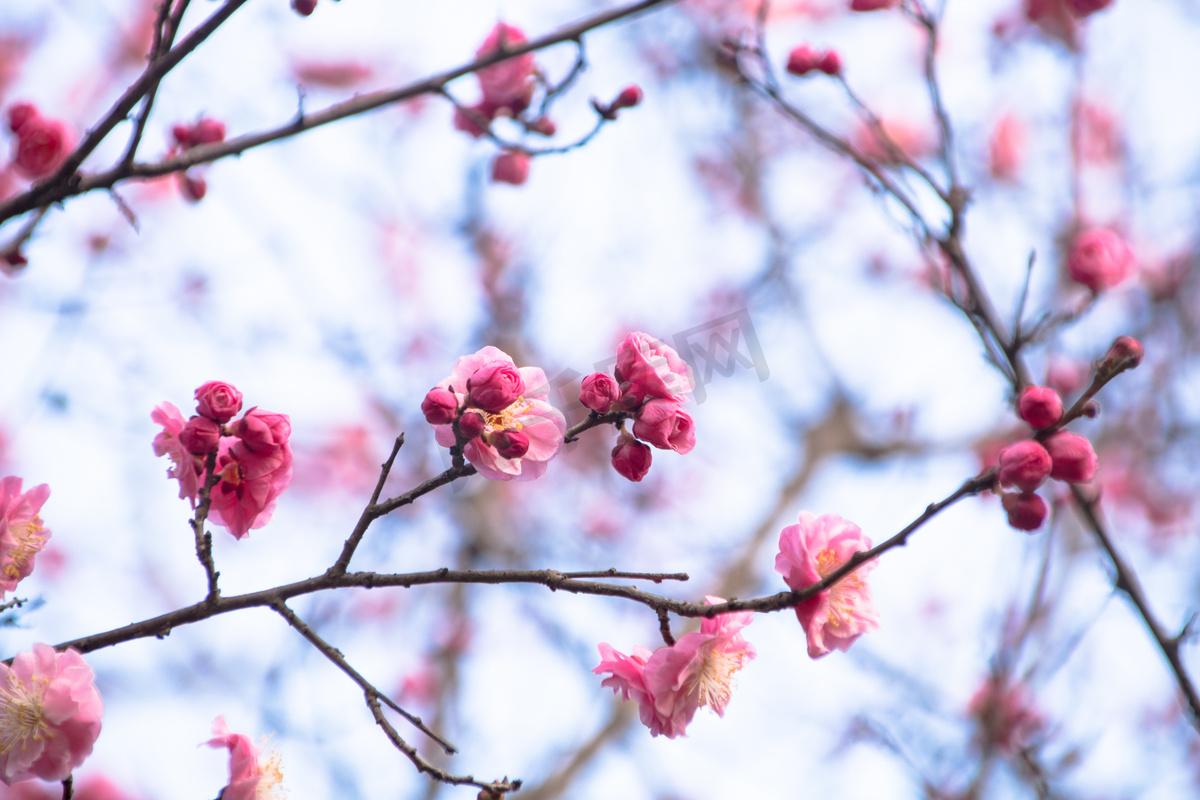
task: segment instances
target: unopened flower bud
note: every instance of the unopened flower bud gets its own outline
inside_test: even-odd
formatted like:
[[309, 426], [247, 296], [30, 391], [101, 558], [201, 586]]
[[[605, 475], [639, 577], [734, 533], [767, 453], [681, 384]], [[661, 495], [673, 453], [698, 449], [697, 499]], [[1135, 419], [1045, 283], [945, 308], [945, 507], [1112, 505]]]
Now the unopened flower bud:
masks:
[[511, 363], [500, 361], [495, 361], [475, 371], [467, 381], [467, 395], [469, 404], [490, 413], [499, 413], [516, 401], [525, 391], [525, 385], [519, 370]]
[[521, 458], [529, 451], [530, 441], [527, 435], [517, 429], [505, 429], [489, 435], [489, 442], [501, 456], [510, 459]]
[[542, 116], [529, 123], [527, 127], [530, 131], [546, 137], [550, 137], [554, 136], [557, 130], [556, 123], [548, 117]]
[[191, 140], [193, 145], [217, 143], [224, 141], [226, 133], [224, 122], [206, 117], [199, 120], [191, 129]]
[[636, 440], [622, 432], [617, 444], [612, 451], [611, 456], [612, 465], [617, 472], [630, 481], [639, 482], [645, 477], [651, 465], [652, 459], [652, 451], [648, 446]]
[[294, 11], [303, 16], [308, 16], [313, 13], [317, 4], [317, 0], [292, 0], [291, 5]]
[[597, 372], [584, 378], [581, 385], [580, 400], [583, 405], [595, 412], [602, 413], [608, 412], [620, 396], [620, 390], [615, 379], [606, 373]]
[[197, 413], [219, 423], [227, 422], [242, 409], [243, 395], [232, 385], [224, 382], [216, 381], [208, 381], [195, 390], [194, 397], [197, 401]]
[[1003, 449], [999, 455], [999, 479], [1002, 486], [1015, 486], [1024, 492], [1033, 492], [1051, 475], [1052, 459], [1047, 449], [1034, 440], [1025, 440]]
[[821, 53], [807, 44], [802, 44], [793, 49], [789, 55], [786, 67], [787, 72], [793, 75], [802, 76], [817, 69], [822, 57]]
[[1129, 336], [1120, 336], [1113, 343], [1100, 365], [1101, 369], [1113, 369], [1117, 368], [1126, 369], [1137, 367], [1141, 362], [1144, 356], [1144, 348], [1137, 340]]
[[437, 386], [430, 390], [422, 402], [421, 409], [427, 422], [433, 425], [449, 424], [453, 421], [457, 411], [458, 401], [454, 393], [444, 387]]
[[35, 115], [24, 120], [18, 130], [12, 160], [14, 170], [25, 178], [32, 180], [44, 177], [54, 172], [66, 157], [68, 148], [68, 130], [62, 122]]
[[458, 426], [459, 431], [466, 440], [471, 440], [477, 438], [483, 431], [486, 426], [486, 421], [482, 414], [477, 411], [469, 409], [463, 413], [459, 419]]
[[1068, 271], [1072, 279], [1086, 286], [1095, 294], [1114, 287], [1126, 279], [1134, 269], [1135, 258], [1125, 242], [1119, 234], [1107, 228], [1091, 228], [1080, 233], [1073, 242], [1068, 258]]
[[1018, 494], [1008, 493], [1001, 496], [1002, 504], [1007, 514], [1010, 526], [1019, 530], [1030, 531], [1038, 529], [1044, 522], [1048, 513], [1047, 505], [1039, 495], [1029, 492], [1023, 492]]
[[184, 425], [178, 435], [180, 442], [188, 452], [197, 455], [203, 455], [217, 451], [221, 432], [221, 425], [208, 417], [202, 416], [193, 416]]
[[244, 446], [253, 453], [264, 454], [271, 453], [289, 442], [291, 430], [289, 415], [260, 411], [256, 407], [249, 410], [238, 420], [229, 426], [230, 432], [241, 439]]
[[830, 76], [835, 76], [840, 74], [842, 66], [840, 57], [837, 52], [833, 50], [828, 50], [821, 57], [817, 67], [820, 71]]
[[1113, 0], [1067, 0], [1067, 5], [1072, 14], [1077, 17], [1084, 17], [1108, 7], [1112, 4]]
[[610, 106], [610, 110], [614, 112], [621, 109], [635, 107], [641, 103], [643, 99], [643, 91], [638, 85], [630, 85], [622, 90]]
[[1097, 464], [1097, 457], [1089, 440], [1083, 436], [1065, 431], [1061, 431], [1046, 439], [1045, 448], [1052, 460], [1051, 477], [1070, 483], [1082, 483], [1092, 480]]
[[523, 185], [527, 181], [530, 169], [531, 158], [526, 152], [511, 149], [503, 151], [493, 160], [491, 176], [493, 182], [506, 183], [517, 186]]
[[1081, 410], [1082, 415], [1090, 419], [1096, 418], [1100, 413], [1101, 407], [1098, 401], [1093, 399], [1086, 402]]
[[850, 8], [853, 11], [865, 12], [886, 9], [890, 8], [898, 4], [899, 0], [852, 0]]
[[1058, 421], [1062, 417], [1063, 407], [1061, 396], [1053, 388], [1037, 386], [1029, 386], [1022, 393], [1018, 401], [1018, 411], [1022, 419], [1036, 429], [1046, 428]]
[[183, 123], [176, 123], [172, 128], [171, 133], [179, 147], [186, 149], [194, 145], [193, 136], [193, 131], [191, 127]]
[[198, 202], [205, 197], [207, 190], [207, 184], [204, 178], [198, 177], [194, 177], [185, 172], [179, 177], [179, 185], [181, 193], [186, 200], [193, 203]]
[[36, 107], [31, 103], [25, 102], [21, 102], [11, 105], [8, 111], [9, 129], [14, 133], [19, 133], [20, 128], [27, 122], [40, 116]]

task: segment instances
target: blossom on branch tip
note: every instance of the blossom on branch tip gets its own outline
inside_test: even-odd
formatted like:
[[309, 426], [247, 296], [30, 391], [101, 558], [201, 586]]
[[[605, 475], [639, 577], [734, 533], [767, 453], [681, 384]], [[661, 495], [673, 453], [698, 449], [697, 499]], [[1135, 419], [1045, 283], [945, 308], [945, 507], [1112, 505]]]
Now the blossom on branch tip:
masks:
[[229, 753], [229, 782], [220, 795], [221, 800], [273, 800], [283, 797], [281, 783], [283, 778], [281, 758], [275, 751], [266, 749], [266, 740], [256, 747], [246, 735], [231, 733], [223, 716], [219, 716], [213, 722], [213, 737], [205, 743], [212, 748], [226, 748]]
[[[752, 621], [753, 612], [719, 614], [711, 619], [702, 620], [700, 630], [684, 634], [674, 645], [661, 647], [652, 653], [647, 648], [633, 647], [633, 656], [626, 656], [605, 643], [598, 645], [602, 662], [593, 670], [594, 674], [611, 674], [600, 684], [638, 702], [641, 721], [649, 728], [652, 736], [664, 735], [670, 738], [686, 735], [686, 728], [700, 707], [707, 707], [722, 717], [731, 697], [734, 674], [756, 655], [755, 648], [741, 636], [741, 630]], [[710, 596], [705, 599], [710, 605], [725, 602], [722, 598]]]
[[1023, 420], [1036, 429], [1042, 429], [1054, 424], [1061, 418], [1063, 410], [1062, 397], [1053, 389], [1048, 387], [1034, 386], [1028, 386], [1022, 392], [1018, 401], [1018, 412]]
[[999, 480], [1001, 485], [1006, 487], [1015, 486], [1023, 492], [1031, 492], [1040, 487], [1051, 474], [1052, 464], [1051, 456], [1043, 445], [1033, 440], [1024, 440], [1003, 449], [999, 454]]
[[[500, 113], [505, 112], [510, 116], [516, 116], [528, 108], [533, 96], [535, 61], [533, 53], [526, 53], [478, 70], [476, 74], [483, 96], [483, 105], [489, 109], [488, 118], [492, 119]], [[520, 28], [498, 22], [476, 53], [477, 58], [483, 58], [524, 44], [528, 41]]]
[[633, 435], [661, 449], [669, 449], [681, 454], [686, 454], [694, 448], [695, 442], [694, 421], [677, 402], [656, 398], [645, 403], [637, 413], [632, 429]]
[[[792, 590], [800, 591], [829, 576], [857, 552], [869, 550], [872, 543], [855, 524], [831, 513], [817, 517], [809, 512], [800, 512], [798, 524], [785, 527], [781, 532], [775, 568]], [[878, 628], [878, 617], [866, 578], [876, 563], [869, 560], [832, 586], [796, 606], [796, 615], [806, 633], [809, 656], [815, 659], [827, 654], [833, 649], [846, 651], [860, 635]]]
[[1044, 500], [1037, 494], [1029, 492], [1007, 493], [1001, 495], [1002, 504], [1006, 512], [1010, 526], [1016, 529], [1024, 531], [1033, 531], [1041, 527], [1048, 514], [1048, 509]]
[[197, 413], [218, 423], [226, 423], [241, 410], [243, 399], [242, 393], [230, 384], [218, 381], [208, 381], [195, 390], [194, 396], [197, 401]]
[[648, 472], [652, 462], [652, 450], [623, 431], [618, 438], [618, 442], [611, 452], [611, 461], [614, 468], [619, 474], [633, 482], [640, 482]]
[[600, 413], [605, 413], [612, 409], [620, 395], [620, 390], [615, 379], [606, 373], [597, 372], [586, 376], [582, 381], [579, 399], [582, 404], [591, 410]]
[[686, 400], [685, 394], [693, 389], [694, 382], [690, 367], [679, 356], [674, 349], [642, 332], [634, 332], [627, 335], [618, 348], [616, 372], [618, 382], [631, 384], [629, 388], [622, 386], [623, 393], [631, 393], [640, 399], [644, 397], [665, 399], [680, 403]]
[[76, 650], [69, 650], [59, 653], [48, 645], [40, 643], [14, 657], [11, 667], [0, 663], [0, 758], [0, 777], [7, 785], [34, 778], [50, 781], [63, 781], [90, 755], [101, 729], [102, 701], [93, 681], [93, 672]]
[[15, 590], [18, 583], [32, 572], [37, 554], [41, 552], [52, 533], [43, 527], [43, 522], [38, 514], [50, 494], [48, 485], [42, 484], [22, 493], [22, 478], [13, 476], [0, 478], [0, 595]]
[[498, 154], [493, 161], [492, 165], [491, 176], [493, 182], [504, 183], [517, 186], [523, 185], [527, 181], [531, 163], [531, 156], [524, 151], [513, 149], [506, 149]]
[[1120, 365], [1128, 363], [1125, 368], [1136, 368], [1144, 358], [1144, 349], [1140, 343], [1132, 337], [1123, 334], [1115, 340], [1099, 366], [1103, 368], [1113, 369]]
[[1073, 241], [1068, 258], [1068, 270], [1071, 278], [1087, 287], [1095, 294], [1114, 287], [1130, 276], [1135, 266], [1135, 257], [1122, 237], [1108, 228], [1097, 227], [1088, 229], [1078, 234]]
[[[456, 424], [434, 424], [435, 438], [445, 448], [460, 444], [454, 430], [456, 426], [464, 438], [462, 454], [486, 479], [529, 481], [541, 476], [546, 470], [548, 463], [561, 449], [567, 424], [564, 415], [546, 401], [551, 387], [542, 369], [535, 367], [516, 368], [512, 358], [498, 348], [486, 346], [474, 354], [457, 359], [449, 376], [437, 385], [454, 395], [457, 407], [465, 404], [472, 387], [485, 386], [498, 391], [497, 396], [506, 396], [509, 389], [516, 385], [513, 375], [520, 379], [521, 391], [508, 405], [497, 410], [467, 409]], [[528, 450], [519, 456], [505, 457], [490, 441], [494, 435], [503, 431], [517, 431], [528, 439]]]
[[1045, 448], [1052, 460], [1051, 477], [1070, 483], [1084, 483], [1092, 480], [1097, 464], [1097, 456], [1090, 442], [1086, 437], [1065, 431], [1059, 431], [1045, 441]]

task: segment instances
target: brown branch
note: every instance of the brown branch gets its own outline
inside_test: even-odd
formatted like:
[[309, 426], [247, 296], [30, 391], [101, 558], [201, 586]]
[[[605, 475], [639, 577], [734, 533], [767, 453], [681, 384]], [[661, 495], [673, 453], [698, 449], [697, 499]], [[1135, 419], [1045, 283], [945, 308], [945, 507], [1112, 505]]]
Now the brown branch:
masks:
[[1191, 724], [1200, 732], [1200, 697], [1181, 660], [1179, 649], [1183, 635], [1175, 637], [1169, 636], [1154, 616], [1136, 573], [1121, 557], [1098, 512], [1096, 499], [1088, 498], [1078, 485], [1073, 484], [1071, 488], [1076, 507], [1108, 556], [1116, 572], [1115, 586], [1130, 599], [1166, 659], [1178, 686], [1186, 701]]

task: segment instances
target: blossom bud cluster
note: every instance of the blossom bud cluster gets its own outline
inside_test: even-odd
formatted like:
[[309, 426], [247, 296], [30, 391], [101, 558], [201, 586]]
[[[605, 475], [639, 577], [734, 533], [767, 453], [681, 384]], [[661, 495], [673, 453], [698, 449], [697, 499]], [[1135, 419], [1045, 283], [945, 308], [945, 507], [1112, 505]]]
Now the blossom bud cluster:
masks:
[[[1088, 438], [1059, 429], [1049, 435], [1020, 441], [1001, 450], [999, 454], [999, 482], [1002, 487], [1018, 489], [1016, 494], [1003, 494], [1002, 501], [1010, 525], [1020, 530], [1032, 531], [1040, 527], [1049, 513], [1045, 501], [1033, 493], [1051, 478], [1069, 483], [1084, 483], [1092, 480], [1097, 464], [1097, 457]], [[1017, 409], [1020, 416], [1033, 428], [1040, 431], [1050, 428], [1059, 422], [1063, 413], [1062, 397], [1052, 387], [1030, 386], [1023, 391], [1018, 400]]]
[[289, 442], [291, 431], [289, 416], [252, 408], [235, 421], [230, 421], [242, 408], [243, 396], [234, 386], [212, 380], [196, 389], [197, 413], [185, 421], [179, 409], [169, 402], [163, 402], [152, 411], [151, 419], [164, 428], [152, 443], [157, 456], [168, 455], [173, 463], [167, 474], [180, 482], [180, 498], [188, 498], [194, 508], [200, 500], [210, 458], [215, 457], [212, 475], [215, 482], [209, 494], [209, 518], [225, 527], [238, 539], [269, 522], [279, 496], [292, 480], [293, 458]]
[[793, 49], [789, 55], [786, 68], [791, 75], [803, 76], [815, 71], [821, 72], [830, 76], [835, 76], [841, 73], [841, 59], [837, 52], [833, 50], [819, 51], [807, 44], [803, 44]]
[[[225, 140], [226, 130], [223, 122], [211, 118], [203, 117], [193, 124], [178, 123], [173, 126], [171, 132], [174, 143], [170, 149], [170, 155], [175, 155], [180, 152], [201, 145], [218, 143]], [[207, 193], [207, 184], [205, 179], [188, 171], [184, 171], [177, 175], [180, 192], [184, 198], [192, 202], [199, 202]]]
[[8, 127], [16, 137], [13, 142], [11, 161], [15, 172], [26, 179], [35, 180], [51, 175], [65, 159], [71, 146], [71, 135], [66, 124], [58, 120], [43, 117], [33, 104], [26, 102], [12, 104], [8, 110]]
[[457, 449], [485, 477], [492, 480], [532, 480], [544, 473], [549, 460], [559, 452], [566, 427], [565, 417], [545, 401], [550, 388], [543, 371], [535, 367], [517, 368], [509, 355], [489, 345], [473, 355], [459, 358], [448, 377], [428, 392], [421, 405], [423, 415], [434, 428], [438, 444]]
[[690, 369], [673, 349], [642, 332], [629, 333], [618, 349], [615, 377], [604, 373], [595, 373], [584, 378], [581, 385], [580, 402], [596, 414], [619, 412], [631, 415], [634, 421], [631, 435], [621, 426], [618, 441], [611, 454], [612, 463], [617, 472], [631, 481], [642, 481], [652, 462], [651, 450], [643, 441], [660, 449], [668, 449], [683, 454], [690, 452], [695, 444], [694, 421], [681, 407], [694, 385]]

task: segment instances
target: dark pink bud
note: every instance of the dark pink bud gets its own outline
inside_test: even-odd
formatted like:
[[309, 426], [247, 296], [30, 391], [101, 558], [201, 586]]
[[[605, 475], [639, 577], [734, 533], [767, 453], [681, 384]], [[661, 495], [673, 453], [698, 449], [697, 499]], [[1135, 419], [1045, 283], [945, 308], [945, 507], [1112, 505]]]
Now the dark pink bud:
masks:
[[584, 378], [581, 385], [580, 398], [581, 403], [590, 409], [599, 413], [606, 413], [618, 399], [620, 395], [620, 391], [615, 379], [606, 373], [594, 373]]
[[623, 432], [611, 454], [612, 465], [617, 472], [630, 481], [639, 482], [645, 477], [651, 465], [652, 459], [652, 452], [649, 447], [624, 433]]
[[458, 401], [454, 393], [447, 389], [439, 386], [432, 389], [428, 392], [421, 405], [421, 409], [427, 422], [433, 425], [451, 424], [456, 416]]
[[482, 414], [474, 410], [467, 410], [461, 416], [458, 423], [459, 431], [466, 440], [471, 440], [476, 438], [481, 435], [486, 425], [486, 421]]
[[694, 448], [695, 442], [694, 420], [674, 401], [662, 399], [652, 399], [643, 406], [638, 413], [633, 426], [633, 435], [661, 449], [670, 449], [681, 454], [686, 454]]
[[554, 136], [557, 130], [556, 123], [548, 117], [542, 116], [527, 125], [529, 131], [548, 137]]
[[475, 106], [464, 109], [456, 106], [453, 117], [453, 125], [455, 129], [465, 132], [475, 138], [481, 137], [485, 131], [484, 124], [492, 119], [485, 104], [481, 103]]
[[898, 4], [900, 0], [852, 0], [850, 7], [852, 11], [865, 12], [886, 9], [890, 8]]
[[1049, 387], [1029, 386], [1021, 394], [1018, 403], [1018, 411], [1022, 419], [1036, 429], [1042, 429], [1054, 424], [1061, 418], [1063, 409], [1062, 399], [1058, 392]]
[[1097, 464], [1097, 456], [1089, 440], [1082, 436], [1065, 431], [1061, 431], [1046, 439], [1045, 446], [1052, 460], [1051, 477], [1070, 483], [1082, 483], [1092, 480]]
[[502, 361], [495, 361], [475, 371], [467, 382], [467, 396], [470, 404], [489, 413], [499, 413], [516, 401], [525, 391], [525, 385], [519, 371], [513, 364]]
[[1090, 419], [1096, 418], [1100, 413], [1101, 407], [1098, 401], [1093, 399], [1086, 402], [1081, 410], [1082, 415]]
[[290, 420], [287, 415], [260, 411], [255, 407], [246, 412], [242, 417], [230, 426], [231, 433], [240, 438], [247, 449], [258, 454], [270, 453], [288, 443], [291, 431]]
[[509, 459], [520, 458], [528, 452], [530, 444], [528, 436], [519, 430], [513, 429], [507, 429], [490, 434], [489, 442], [498, 452], [502, 456]]
[[500, 153], [493, 161], [491, 175], [493, 182], [506, 183], [517, 186], [523, 185], [527, 180], [530, 168], [531, 158], [526, 152], [510, 149]]
[[1133, 271], [1135, 264], [1134, 256], [1120, 235], [1107, 228], [1091, 228], [1080, 233], [1073, 242], [1068, 259], [1068, 271], [1072, 279], [1086, 286], [1095, 294], [1116, 286], [1127, 278]]
[[191, 131], [191, 140], [193, 144], [210, 144], [224, 141], [226, 133], [225, 125], [221, 121], [209, 118], [201, 118], [193, 127]]
[[786, 68], [788, 73], [798, 76], [802, 76], [819, 68], [822, 57], [821, 53], [806, 43], [793, 49], [789, 55]]
[[1112, 4], [1113, 0], [1067, 0], [1067, 5], [1072, 13], [1077, 17], [1084, 17], [1108, 7]]
[[185, 172], [179, 177], [179, 186], [181, 193], [186, 200], [193, 203], [198, 202], [203, 199], [207, 191], [207, 184], [204, 178], [198, 177], [194, 177]]
[[292, 0], [291, 5], [294, 10], [299, 14], [307, 17], [313, 13], [317, 4], [317, 0]]
[[643, 99], [643, 91], [638, 85], [632, 85], [623, 89], [610, 106], [610, 110], [614, 112], [621, 109], [635, 107], [641, 103]]
[[205, 383], [195, 391], [194, 396], [197, 401], [197, 413], [219, 423], [226, 423], [242, 408], [243, 396], [236, 388], [227, 383], [216, 381], [211, 381]]
[[66, 126], [61, 121], [35, 116], [24, 121], [17, 134], [12, 161], [14, 169], [22, 176], [31, 180], [44, 177], [54, 172], [66, 157], [68, 148], [68, 134]]
[[1010, 526], [1019, 530], [1030, 531], [1038, 529], [1044, 522], [1049, 511], [1045, 502], [1039, 495], [1029, 492], [1024, 492], [1017, 494], [1005, 494], [1001, 496], [1002, 504], [1007, 514]]
[[180, 147], [186, 149], [194, 145], [192, 128], [184, 123], [177, 123], [172, 128], [172, 136]]
[[840, 74], [842, 65], [840, 57], [837, 52], [833, 50], [828, 50], [821, 57], [817, 67], [820, 71], [828, 75], [833, 76]]
[[1119, 367], [1123, 369], [1134, 368], [1140, 364], [1144, 356], [1144, 350], [1141, 344], [1135, 339], [1129, 336], [1120, 336], [1113, 343], [1100, 365], [1101, 368], [1111, 369]]
[[999, 479], [1002, 486], [1015, 486], [1024, 492], [1033, 492], [1051, 475], [1052, 459], [1046, 448], [1034, 440], [1025, 440], [1003, 449], [999, 455]]
[[19, 133], [20, 128], [27, 122], [40, 116], [36, 107], [31, 103], [23, 102], [13, 104], [9, 109], [8, 113], [9, 127], [12, 132]]
[[180, 442], [188, 452], [197, 455], [203, 455], [217, 451], [221, 433], [221, 425], [213, 420], [203, 416], [193, 416], [184, 425], [178, 434]]

